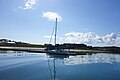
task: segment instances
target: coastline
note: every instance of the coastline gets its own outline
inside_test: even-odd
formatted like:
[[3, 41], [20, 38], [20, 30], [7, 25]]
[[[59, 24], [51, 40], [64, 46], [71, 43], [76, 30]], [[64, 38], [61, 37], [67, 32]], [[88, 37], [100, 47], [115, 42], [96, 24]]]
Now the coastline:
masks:
[[[5, 51], [22, 51], [29, 52], [42, 53], [47, 53], [46, 49], [45, 51], [46, 48], [30, 47], [12, 47], [4, 46], [0, 46], [0, 50]], [[70, 53], [71, 55], [73, 52], [73, 55], [78, 55], [87, 54], [100, 53], [107, 53], [116, 54], [120, 54], [120, 52], [115, 52], [104, 50], [100, 50], [88, 49], [90, 50], [84, 49], [64, 49], [65, 51]]]

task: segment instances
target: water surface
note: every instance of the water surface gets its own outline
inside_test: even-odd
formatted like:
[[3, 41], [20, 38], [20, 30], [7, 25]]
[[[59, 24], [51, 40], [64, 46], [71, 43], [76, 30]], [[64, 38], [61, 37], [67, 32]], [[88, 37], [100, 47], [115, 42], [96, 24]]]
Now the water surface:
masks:
[[3, 52], [5, 53], [0, 53], [0, 80], [120, 80], [120, 55], [116, 54], [110, 54], [100, 53], [89, 55], [67, 56], [58, 56], [50, 55], [52, 56], [47, 55], [44, 53], [30, 53], [20, 52], [16, 53], [12, 52]]

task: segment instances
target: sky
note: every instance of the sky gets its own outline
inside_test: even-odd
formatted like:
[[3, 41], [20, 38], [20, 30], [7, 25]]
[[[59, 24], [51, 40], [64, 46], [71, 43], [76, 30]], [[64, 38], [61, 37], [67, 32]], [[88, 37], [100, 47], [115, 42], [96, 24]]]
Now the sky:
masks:
[[[42, 44], [49, 43], [50, 38], [52, 31], [55, 26], [55, 18], [58, 18], [58, 26], [57, 39], [57, 43], [81, 43], [93, 46], [119, 46], [120, 44], [120, 0], [0, 0], [0, 39], [4, 39], [2, 38], [8, 39], [26, 42], [31, 43]], [[52, 40], [52, 44], [53, 42], [55, 40]]]

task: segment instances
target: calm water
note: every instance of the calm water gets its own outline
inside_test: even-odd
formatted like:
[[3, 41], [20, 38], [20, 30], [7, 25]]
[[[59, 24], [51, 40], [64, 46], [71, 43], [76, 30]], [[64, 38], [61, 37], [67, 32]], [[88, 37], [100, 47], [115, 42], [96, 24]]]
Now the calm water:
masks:
[[116, 54], [107, 54], [101, 53], [89, 55], [68, 56], [50, 56], [43, 53], [28, 53], [20, 52], [16, 53], [10, 52], [4, 52], [0, 53], [0, 80], [120, 80], [120, 55]]

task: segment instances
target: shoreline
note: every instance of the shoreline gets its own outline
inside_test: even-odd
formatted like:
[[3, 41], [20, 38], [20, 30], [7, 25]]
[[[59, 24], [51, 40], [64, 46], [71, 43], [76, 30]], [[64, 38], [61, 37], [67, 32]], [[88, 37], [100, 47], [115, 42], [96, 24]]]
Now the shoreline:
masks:
[[[5, 47], [1, 46], [3, 47], [0, 46], [0, 50], [5, 51], [22, 51], [29, 52], [42, 53], [47, 53], [46, 49], [45, 51], [46, 48], [42, 48], [28, 47], [9, 47], [5, 46], [7, 47], [3, 46]], [[90, 49], [92, 50], [78, 49], [65, 49], [65, 51], [71, 53], [69, 54], [73, 53], [73, 55], [77, 55], [86, 54], [99, 53], [107, 53], [116, 54], [120, 54], [118, 51], [118, 53], [116, 52], [107, 51], [99, 50], [94, 50]]]

